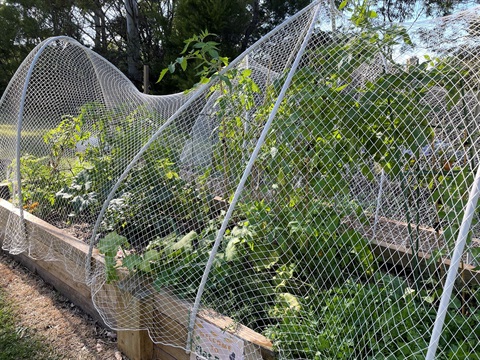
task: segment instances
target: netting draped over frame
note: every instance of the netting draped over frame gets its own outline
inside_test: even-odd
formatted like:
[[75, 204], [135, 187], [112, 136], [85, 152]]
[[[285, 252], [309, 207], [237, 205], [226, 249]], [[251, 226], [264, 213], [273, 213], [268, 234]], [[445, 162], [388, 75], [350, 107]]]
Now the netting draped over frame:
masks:
[[[154, 342], [190, 350], [199, 358], [238, 359], [434, 359], [480, 359], [480, 325], [479, 224], [476, 209], [479, 185], [480, 58], [479, 9], [473, 9], [449, 17], [407, 25], [373, 23], [356, 26], [316, 1], [254, 44], [221, 73], [225, 75], [182, 95], [150, 96], [139, 93], [124, 75], [103, 58], [66, 36], [46, 40], [29, 55], [11, 81], [0, 102], [0, 176], [9, 184], [13, 211], [0, 213], [6, 227], [1, 247], [14, 254], [26, 252], [33, 258], [64, 262], [67, 270], [92, 288], [93, 303], [107, 324], [116, 329], [147, 329]], [[215, 342], [207, 333], [219, 329]]]

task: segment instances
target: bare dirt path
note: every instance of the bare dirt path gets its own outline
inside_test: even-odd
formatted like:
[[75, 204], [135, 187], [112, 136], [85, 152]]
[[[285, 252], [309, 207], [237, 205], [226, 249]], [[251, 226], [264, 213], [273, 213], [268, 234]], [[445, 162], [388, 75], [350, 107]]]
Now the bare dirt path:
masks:
[[0, 251], [0, 287], [6, 291], [8, 301], [14, 305], [18, 326], [26, 328], [43, 338], [48, 339], [55, 355], [60, 358], [86, 360], [94, 359], [105, 360], [127, 360], [118, 350], [116, 346], [116, 334], [112, 331], [103, 328], [40, 278], [32, 273], [10, 257]]

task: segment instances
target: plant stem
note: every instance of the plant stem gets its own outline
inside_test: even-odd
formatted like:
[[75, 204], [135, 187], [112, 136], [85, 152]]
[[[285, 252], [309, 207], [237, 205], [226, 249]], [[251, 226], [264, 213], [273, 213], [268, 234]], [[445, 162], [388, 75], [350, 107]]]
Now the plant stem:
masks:
[[410, 210], [408, 204], [409, 189], [408, 184], [404, 183], [406, 182], [405, 178], [405, 174], [402, 170], [402, 180], [401, 182], [402, 192], [404, 196], [404, 208], [406, 216], [407, 222], [407, 227], [409, 238], [410, 246], [412, 253], [412, 272], [414, 276], [414, 286], [416, 290], [418, 290], [417, 277], [417, 270], [418, 264], [417, 262], [418, 248], [414, 245], [418, 242], [414, 241], [414, 237], [411, 224], [412, 224], [410, 213]]
[[416, 259], [416, 267], [414, 271], [418, 273], [416, 275], [419, 280], [421, 276], [421, 272], [419, 266], [419, 261], [420, 239], [420, 234], [419, 230], [420, 222], [420, 210], [418, 206], [418, 200], [420, 197], [420, 187], [418, 183], [417, 184], [416, 193], [416, 197], [417, 201], [415, 201], [416, 224], [416, 244], [415, 242], [416, 250], [415, 248], [416, 255], [415, 253]]
[[[227, 132], [226, 125], [226, 116], [225, 112], [227, 109], [225, 108], [222, 114], [221, 122], [222, 132], [222, 137], [221, 142], [222, 140], [223, 158], [223, 166], [225, 175], [224, 182], [224, 192], [223, 197], [228, 200], [228, 185], [229, 171], [227, 163], [227, 143], [226, 136]], [[225, 95], [224, 90], [224, 86], [223, 81], [220, 81], [220, 97], [224, 96]]]
[[466, 288], [465, 277], [464, 266], [464, 262], [462, 259], [461, 264], [461, 278], [462, 282], [461, 299], [462, 302], [461, 307], [461, 311], [462, 315], [465, 315], [466, 311], [466, 292], [465, 294]]

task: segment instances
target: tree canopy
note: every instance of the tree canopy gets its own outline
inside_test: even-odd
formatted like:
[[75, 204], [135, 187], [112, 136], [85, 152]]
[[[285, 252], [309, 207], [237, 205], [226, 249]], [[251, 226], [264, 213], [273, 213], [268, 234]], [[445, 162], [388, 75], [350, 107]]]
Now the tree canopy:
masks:
[[[141, 89], [141, 69], [144, 63], [150, 65], [150, 93], [161, 94], [184, 90], [195, 83], [195, 73], [178, 74], [159, 83], [155, 83], [159, 73], [182, 51], [184, 40], [205, 30], [217, 35], [216, 40], [223, 55], [233, 58], [277, 25], [310, 3], [310, 0], [128, 0], [121, 1], [106, 0], [6, 0], [0, 4], [0, 26], [3, 30], [0, 35], [0, 92], [4, 91], [10, 79], [27, 54], [40, 42], [50, 36], [67, 35], [94, 49], [118, 67]], [[426, 16], [445, 15], [464, 5], [480, 1], [458, 0], [443, 1], [439, 0], [383, 0], [374, 3], [378, 14], [386, 21], [401, 21], [410, 19], [415, 9], [421, 8]], [[341, 0], [324, 0], [327, 7], [339, 7]], [[364, 3], [369, 0], [356, 0], [352, 2]]]

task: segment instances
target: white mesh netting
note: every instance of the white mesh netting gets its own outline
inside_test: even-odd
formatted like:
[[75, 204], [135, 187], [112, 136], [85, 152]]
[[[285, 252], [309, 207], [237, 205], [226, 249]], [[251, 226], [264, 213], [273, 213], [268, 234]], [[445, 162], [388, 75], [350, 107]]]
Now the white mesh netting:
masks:
[[[478, 194], [480, 91], [479, 8], [445, 18], [402, 25], [352, 22], [315, 2], [253, 45], [222, 72], [230, 81], [219, 78], [188, 93], [165, 96], [144, 96], [109, 62], [65, 36], [44, 41], [28, 56], [11, 81], [0, 103], [0, 176], [8, 182], [14, 211], [3, 214], [6, 227], [2, 247], [14, 254], [26, 252], [33, 258], [64, 262], [68, 271], [91, 286], [94, 304], [107, 324], [116, 329], [147, 329], [154, 342], [191, 350], [196, 358], [239, 359], [425, 359], [480, 359], [480, 295], [478, 215], [475, 211]], [[212, 326], [219, 328], [219, 354], [208, 354], [213, 340], [204, 334]], [[78, 238], [45, 236], [56, 232], [53, 225]]]

